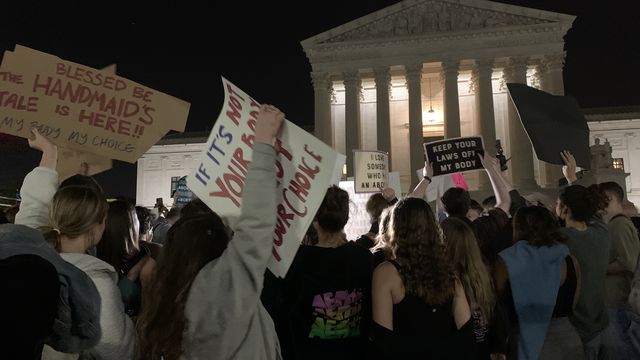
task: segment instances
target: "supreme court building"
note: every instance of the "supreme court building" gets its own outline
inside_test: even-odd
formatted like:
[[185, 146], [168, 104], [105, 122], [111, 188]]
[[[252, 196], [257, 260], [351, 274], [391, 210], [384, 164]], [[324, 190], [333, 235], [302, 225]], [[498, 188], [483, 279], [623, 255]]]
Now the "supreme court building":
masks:
[[[424, 166], [422, 142], [449, 137], [482, 135], [488, 151], [493, 153], [495, 140], [500, 139], [507, 155], [517, 160], [509, 162], [510, 173], [516, 186], [526, 192], [536, 187], [555, 188], [562, 175], [560, 167], [548, 165], [537, 160], [506, 91], [506, 82], [525, 83], [556, 95], [563, 94], [563, 38], [575, 18], [568, 15], [502, 4], [484, 0], [406, 0], [303, 41], [302, 46], [312, 66], [311, 76], [315, 92], [315, 116], [314, 135], [349, 157], [347, 172], [351, 173], [352, 149], [379, 149], [391, 153], [391, 169], [400, 173], [403, 193], [418, 181], [414, 171]], [[137, 162], [137, 204], [152, 207], [157, 197], [162, 197], [167, 205], [172, 205], [171, 192], [179, 178], [190, 173], [200, 158], [208, 133], [170, 134], [148, 150]], [[591, 132], [590, 143], [608, 140], [612, 145], [614, 162], [631, 175], [625, 180], [629, 199], [640, 205], [640, 106], [628, 108], [584, 109]], [[465, 173], [470, 188], [491, 191], [483, 172]]]
[[[315, 93], [315, 136], [347, 156], [347, 176], [352, 176], [353, 149], [377, 149], [390, 153], [391, 169], [400, 172], [403, 192], [419, 181], [414, 171], [424, 166], [423, 142], [463, 136], [482, 135], [487, 151], [495, 155], [495, 140], [500, 139], [506, 154], [516, 159], [509, 164], [514, 186], [519, 189], [552, 188], [562, 176], [560, 167], [538, 162], [504, 85], [509, 82], [524, 83], [556, 95], [563, 95], [564, 34], [572, 27], [574, 16], [480, 0], [406, 0], [302, 41], [303, 48], [312, 66], [311, 76]], [[483, 172], [466, 174], [471, 189], [490, 190], [490, 183]]]

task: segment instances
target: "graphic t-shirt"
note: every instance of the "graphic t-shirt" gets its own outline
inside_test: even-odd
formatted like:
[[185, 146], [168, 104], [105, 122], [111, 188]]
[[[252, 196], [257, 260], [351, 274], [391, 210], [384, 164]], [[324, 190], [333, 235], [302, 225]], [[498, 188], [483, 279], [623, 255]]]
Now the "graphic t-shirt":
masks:
[[351, 242], [336, 248], [324, 248], [313, 246], [301, 246], [287, 275], [283, 282], [283, 307], [286, 315], [275, 321], [286, 321], [290, 338], [280, 342], [288, 348], [282, 350], [291, 359], [353, 359], [363, 357], [366, 346], [367, 331], [370, 321], [370, 292], [372, 268], [370, 252], [357, 244]]

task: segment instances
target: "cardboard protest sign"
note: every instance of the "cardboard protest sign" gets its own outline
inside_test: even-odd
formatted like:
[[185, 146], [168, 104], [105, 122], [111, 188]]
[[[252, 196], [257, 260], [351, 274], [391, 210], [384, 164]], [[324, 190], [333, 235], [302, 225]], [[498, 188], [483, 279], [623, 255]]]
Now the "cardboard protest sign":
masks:
[[[58, 147], [58, 159], [56, 169], [59, 175], [59, 179], [62, 180], [79, 173], [81, 169], [79, 165], [87, 166], [86, 172], [82, 172], [86, 175], [92, 176], [110, 169], [112, 168], [113, 164], [112, 159], [86, 152], [66, 148], [62, 147]], [[102, 69], [103, 71], [114, 75], [116, 71], [116, 64], [112, 64]]]
[[88, 167], [86, 175], [91, 176], [103, 172], [112, 168], [112, 160], [108, 158], [88, 153], [65, 148], [58, 148], [58, 161], [56, 167], [60, 181], [80, 172], [80, 165], [84, 163]]
[[355, 192], [358, 193], [367, 193], [378, 192], [387, 186], [388, 182], [388, 154], [381, 151], [376, 151], [354, 150], [354, 170]]
[[[356, 240], [362, 235], [368, 232], [371, 226], [371, 220], [366, 210], [366, 203], [372, 194], [370, 193], [359, 193], [355, 192], [355, 184], [354, 180], [350, 180], [346, 181], [341, 181], [338, 186], [349, 193], [350, 205], [349, 220], [344, 229], [345, 234], [348, 240]], [[398, 198], [401, 197], [400, 177], [398, 172], [389, 173], [389, 182], [388, 187], [393, 188]]]
[[[279, 215], [273, 234], [273, 255], [268, 266], [275, 275], [284, 277], [310, 224], [325, 195], [327, 189], [337, 178], [336, 172], [342, 170], [345, 158], [322, 142], [289, 121], [285, 121], [276, 142], [277, 158], [276, 163], [278, 186], [276, 190], [278, 206], [272, 210]], [[224, 105], [208, 139], [199, 162], [187, 179], [189, 189], [213, 210], [226, 220], [230, 227], [234, 229], [241, 212], [243, 185], [249, 163], [252, 157], [254, 130], [260, 104], [243, 91], [222, 77], [225, 94]]]
[[523, 84], [509, 83], [507, 85], [511, 99], [517, 110], [519, 117], [536, 153], [538, 159], [555, 165], [565, 165], [559, 153], [564, 150], [569, 150], [576, 160], [577, 165], [584, 169], [590, 169], [591, 157], [589, 145], [589, 129], [583, 113], [575, 98], [567, 96], [556, 96]]
[[37, 127], [41, 133], [58, 146], [134, 163], [147, 150], [171, 129], [178, 131], [184, 130], [189, 110], [189, 103], [111, 73], [113, 69], [99, 70], [61, 59], [55, 56], [17, 45], [14, 52], [5, 51], [0, 71], [0, 132], [29, 138], [31, 127]]
[[433, 176], [437, 176], [450, 174], [467, 171], [484, 169], [476, 151], [484, 151], [482, 137], [461, 137], [457, 138], [441, 140], [424, 144], [425, 153], [428, 162], [433, 163]]

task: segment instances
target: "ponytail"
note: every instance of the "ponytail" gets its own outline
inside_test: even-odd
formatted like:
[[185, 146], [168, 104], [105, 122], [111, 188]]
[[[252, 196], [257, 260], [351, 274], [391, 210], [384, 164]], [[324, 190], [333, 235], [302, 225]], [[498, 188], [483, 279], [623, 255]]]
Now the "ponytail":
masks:
[[59, 230], [50, 226], [44, 226], [40, 228], [41, 233], [42, 231], [43, 236], [48, 243], [55, 248], [56, 252], [61, 252], [61, 235]]

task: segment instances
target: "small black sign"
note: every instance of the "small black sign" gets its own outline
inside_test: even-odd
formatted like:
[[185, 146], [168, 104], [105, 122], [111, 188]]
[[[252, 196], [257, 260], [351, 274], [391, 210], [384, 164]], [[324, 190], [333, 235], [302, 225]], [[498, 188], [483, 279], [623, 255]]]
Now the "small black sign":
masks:
[[484, 151], [482, 137], [462, 137], [458, 138], [441, 140], [424, 144], [425, 153], [428, 162], [433, 163], [433, 175], [436, 176], [456, 173], [484, 169], [477, 152]]

